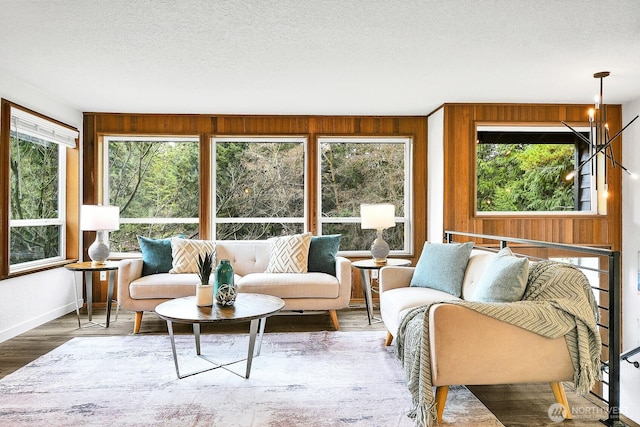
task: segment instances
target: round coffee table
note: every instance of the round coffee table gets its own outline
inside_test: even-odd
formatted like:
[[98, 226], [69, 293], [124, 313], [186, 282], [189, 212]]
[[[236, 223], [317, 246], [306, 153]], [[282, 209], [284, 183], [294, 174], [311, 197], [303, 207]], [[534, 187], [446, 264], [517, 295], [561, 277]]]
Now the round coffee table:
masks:
[[[214, 303], [212, 307], [203, 307], [197, 306], [195, 296], [173, 299], [160, 304], [155, 309], [156, 313], [167, 322], [167, 327], [171, 342], [176, 373], [179, 379], [215, 369], [222, 368], [237, 375], [249, 379], [253, 356], [259, 356], [265, 326], [267, 318], [281, 310], [285, 304], [283, 300], [277, 297], [269, 295], [249, 293], [238, 293], [237, 298], [233, 306], [223, 307]], [[249, 345], [247, 358], [225, 363], [218, 363], [201, 354], [200, 341], [200, 324], [207, 323], [225, 323], [250, 321], [250, 328]], [[173, 329], [173, 322], [179, 323], [192, 324], [195, 338], [196, 354], [215, 366], [209, 368], [184, 374], [180, 374]], [[226, 367], [239, 362], [246, 360], [246, 370], [244, 376]], [[259, 329], [258, 347], [254, 346]]]

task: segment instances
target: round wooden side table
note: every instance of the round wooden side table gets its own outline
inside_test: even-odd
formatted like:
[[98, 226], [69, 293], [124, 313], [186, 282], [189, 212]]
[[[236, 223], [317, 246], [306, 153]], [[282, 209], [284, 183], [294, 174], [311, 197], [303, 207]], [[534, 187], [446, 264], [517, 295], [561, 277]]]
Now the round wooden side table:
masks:
[[[87, 300], [87, 308], [88, 320], [90, 324], [101, 326], [108, 328], [110, 321], [111, 308], [113, 300], [113, 295], [115, 284], [115, 276], [120, 262], [114, 261], [108, 261], [103, 264], [95, 264], [91, 262], [81, 262], [68, 264], [64, 267], [71, 271], [79, 271], [84, 272], [85, 278], [85, 289]], [[92, 296], [93, 292], [93, 272], [107, 271], [108, 277], [107, 304], [106, 320], [104, 324], [92, 321], [92, 308], [93, 300]], [[79, 311], [76, 298], [76, 311], [78, 318], [78, 325], [81, 327]], [[77, 290], [76, 276], [74, 273], [74, 290]]]

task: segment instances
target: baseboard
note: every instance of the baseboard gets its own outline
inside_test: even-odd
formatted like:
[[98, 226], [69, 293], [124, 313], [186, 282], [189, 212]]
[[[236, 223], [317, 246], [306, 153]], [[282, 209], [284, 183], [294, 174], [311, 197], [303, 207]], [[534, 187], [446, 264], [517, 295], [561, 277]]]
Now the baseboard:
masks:
[[[20, 324], [13, 326], [6, 330], [0, 331], [0, 343], [15, 337], [34, 328], [44, 324], [76, 310], [76, 306], [73, 302], [29, 320]], [[78, 302], [82, 304], [82, 301]]]

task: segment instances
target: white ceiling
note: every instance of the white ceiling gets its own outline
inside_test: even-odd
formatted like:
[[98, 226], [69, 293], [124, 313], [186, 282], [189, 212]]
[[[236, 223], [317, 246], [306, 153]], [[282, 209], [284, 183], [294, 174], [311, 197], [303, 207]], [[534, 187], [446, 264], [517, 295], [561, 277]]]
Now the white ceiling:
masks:
[[640, 98], [640, 0], [215, 0], [0, 0], [0, 70], [81, 111], [113, 112], [241, 114], [310, 114], [425, 115], [444, 102], [591, 103], [599, 88], [593, 72], [612, 71], [604, 85], [605, 103], [623, 103]]

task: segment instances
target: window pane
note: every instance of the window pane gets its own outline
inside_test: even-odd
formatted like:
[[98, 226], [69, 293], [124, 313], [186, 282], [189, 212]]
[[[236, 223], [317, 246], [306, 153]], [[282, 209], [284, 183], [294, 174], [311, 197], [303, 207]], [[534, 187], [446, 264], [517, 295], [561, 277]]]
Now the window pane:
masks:
[[571, 132], [556, 131], [514, 130], [503, 130], [478, 131], [477, 158], [477, 212], [549, 212], [591, 210], [590, 167], [584, 167], [574, 179], [566, 180], [567, 175], [576, 168], [580, 161], [589, 155], [583, 143]]
[[183, 235], [187, 238], [194, 239], [199, 239], [199, 225], [190, 223], [186, 224], [166, 224], [136, 223], [134, 224], [120, 224], [120, 230], [110, 233], [109, 240], [111, 250], [117, 252], [134, 252], [140, 250], [137, 238], [138, 234], [145, 237], [156, 238], [175, 237], [179, 235]]
[[303, 232], [305, 216], [305, 140], [301, 138], [214, 138], [215, 198], [215, 239], [265, 239], [270, 237]]
[[394, 227], [384, 230], [383, 236], [393, 252], [408, 252], [411, 244], [409, 233], [405, 233], [405, 224], [410, 224], [410, 213], [406, 204], [411, 190], [410, 171], [410, 139], [381, 137], [357, 138], [324, 137], [319, 139], [321, 178], [321, 209], [322, 235], [342, 234], [340, 251], [368, 251], [376, 235], [375, 230], [361, 230], [360, 221], [360, 205], [368, 203], [392, 203], [395, 207], [395, 216], [401, 218]]
[[396, 216], [404, 217], [405, 177], [405, 145], [399, 143], [333, 142], [331, 143], [321, 143], [322, 181], [322, 217], [360, 217], [360, 203], [394, 203]]
[[[60, 157], [62, 149], [59, 145], [12, 131], [10, 141], [10, 220], [58, 220], [60, 215], [59, 199], [60, 195]], [[38, 225], [22, 226], [10, 226], [9, 245], [9, 255], [10, 265], [59, 257], [63, 255], [60, 236], [63, 228], [61, 225]]]
[[[183, 233], [189, 237], [198, 237], [198, 224], [190, 224], [180, 223], [182, 218], [199, 218], [199, 147], [198, 140], [170, 139], [165, 138], [137, 140], [114, 139], [108, 139], [108, 169], [109, 173], [108, 192], [109, 203], [120, 207], [120, 230], [110, 233], [111, 251], [120, 252], [138, 250], [137, 234], [155, 238], [169, 237]], [[177, 221], [165, 221], [173, 218]]]
[[60, 145], [34, 138], [27, 139], [11, 136], [10, 141], [10, 160], [11, 164], [10, 175], [11, 206], [10, 219], [47, 219], [58, 218], [59, 214], [59, 167]]
[[14, 265], [26, 262], [36, 261], [61, 256], [60, 250], [61, 244], [61, 234], [62, 226], [56, 225], [48, 225], [45, 226], [10, 227], [10, 265]]
[[217, 142], [216, 147], [216, 214], [218, 218], [271, 218], [304, 217], [304, 148], [302, 143], [278, 142]]
[[[376, 230], [362, 229], [359, 223], [323, 223], [323, 235], [337, 234], [341, 234], [340, 251], [349, 251], [368, 250], [376, 237]], [[395, 227], [383, 230], [383, 238], [389, 245], [391, 251], [400, 251], [404, 250], [404, 223], [396, 223]]]
[[283, 223], [220, 223], [216, 225], [216, 235], [218, 240], [259, 240], [266, 239], [271, 237], [303, 233], [304, 229], [303, 224], [289, 223], [281, 224]]

